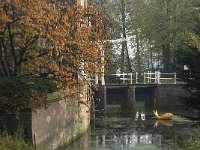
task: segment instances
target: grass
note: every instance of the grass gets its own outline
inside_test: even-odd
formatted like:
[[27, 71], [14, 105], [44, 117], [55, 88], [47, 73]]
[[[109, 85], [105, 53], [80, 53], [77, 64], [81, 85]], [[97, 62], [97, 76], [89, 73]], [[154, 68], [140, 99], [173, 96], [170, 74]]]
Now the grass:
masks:
[[26, 143], [22, 137], [23, 136], [21, 136], [18, 134], [16, 134], [12, 136], [5, 132], [1, 134], [0, 137], [0, 150], [32, 150], [34, 149], [31, 145]]

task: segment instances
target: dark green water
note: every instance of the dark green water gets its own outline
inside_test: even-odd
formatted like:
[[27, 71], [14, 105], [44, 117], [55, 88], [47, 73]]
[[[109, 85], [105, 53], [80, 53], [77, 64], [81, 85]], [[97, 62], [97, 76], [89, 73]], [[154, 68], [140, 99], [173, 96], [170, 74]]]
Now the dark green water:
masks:
[[129, 114], [124, 116], [118, 113], [107, 113], [107, 116], [97, 118], [95, 124], [91, 125], [91, 129], [85, 134], [77, 140], [77, 141], [66, 147], [62, 150], [171, 150], [184, 149], [187, 150], [195, 148], [188, 148], [191, 146], [186, 143], [190, 143], [196, 139], [199, 138], [198, 133], [200, 133], [197, 129], [198, 125], [198, 122], [194, 121], [184, 118], [179, 115], [175, 115], [172, 120], [160, 121], [156, 121], [153, 117], [151, 110], [142, 110], [145, 114], [145, 120], [141, 120], [140, 116], [137, 121], [135, 119], [135, 113]]

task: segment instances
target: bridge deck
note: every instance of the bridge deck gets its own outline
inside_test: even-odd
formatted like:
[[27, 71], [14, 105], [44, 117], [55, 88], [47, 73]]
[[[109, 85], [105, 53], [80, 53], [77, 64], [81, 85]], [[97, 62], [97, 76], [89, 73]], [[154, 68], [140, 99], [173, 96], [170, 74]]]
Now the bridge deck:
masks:
[[105, 85], [104, 86], [108, 89], [112, 88], [112, 89], [116, 88], [131, 87], [132, 86], [138, 88], [136, 87], [140, 88], [155, 87], [159, 84], [152, 84], [154, 83], [150, 84], [135, 84], [137, 83], [133, 84], [129, 84], [123, 83], [124, 84], [120, 83], [110, 83]]

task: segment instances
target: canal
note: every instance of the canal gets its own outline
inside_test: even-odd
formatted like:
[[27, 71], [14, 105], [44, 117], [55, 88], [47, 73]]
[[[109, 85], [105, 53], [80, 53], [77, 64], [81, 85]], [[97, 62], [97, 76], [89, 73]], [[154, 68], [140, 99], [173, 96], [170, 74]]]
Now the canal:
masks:
[[[191, 120], [182, 116], [180, 110], [179, 112], [173, 111], [174, 115], [175, 114], [172, 120], [158, 121], [153, 116], [152, 110], [144, 107], [140, 104], [135, 108], [135, 112], [128, 114], [123, 114], [121, 111], [120, 106], [114, 105], [108, 107], [106, 114], [97, 113], [97, 117], [95, 123], [91, 124], [91, 129], [77, 140], [70, 145], [61, 150], [171, 150], [184, 149], [188, 150], [191, 145], [191, 141], [195, 141], [199, 136], [198, 126], [199, 124], [197, 121]], [[137, 112], [143, 115], [136, 116]], [[161, 111], [160, 113], [166, 112], [166, 110], [163, 112]]]

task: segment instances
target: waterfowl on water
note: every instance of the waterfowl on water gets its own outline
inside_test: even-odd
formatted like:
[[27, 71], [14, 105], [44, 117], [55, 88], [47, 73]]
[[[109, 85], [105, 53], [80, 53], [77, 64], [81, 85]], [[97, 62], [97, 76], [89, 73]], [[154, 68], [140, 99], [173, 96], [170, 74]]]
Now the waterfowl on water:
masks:
[[157, 109], [156, 111], [153, 110], [154, 115], [156, 119], [161, 120], [168, 120], [172, 118], [173, 116], [173, 114], [171, 113], [166, 113], [162, 115], [158, 115]]

